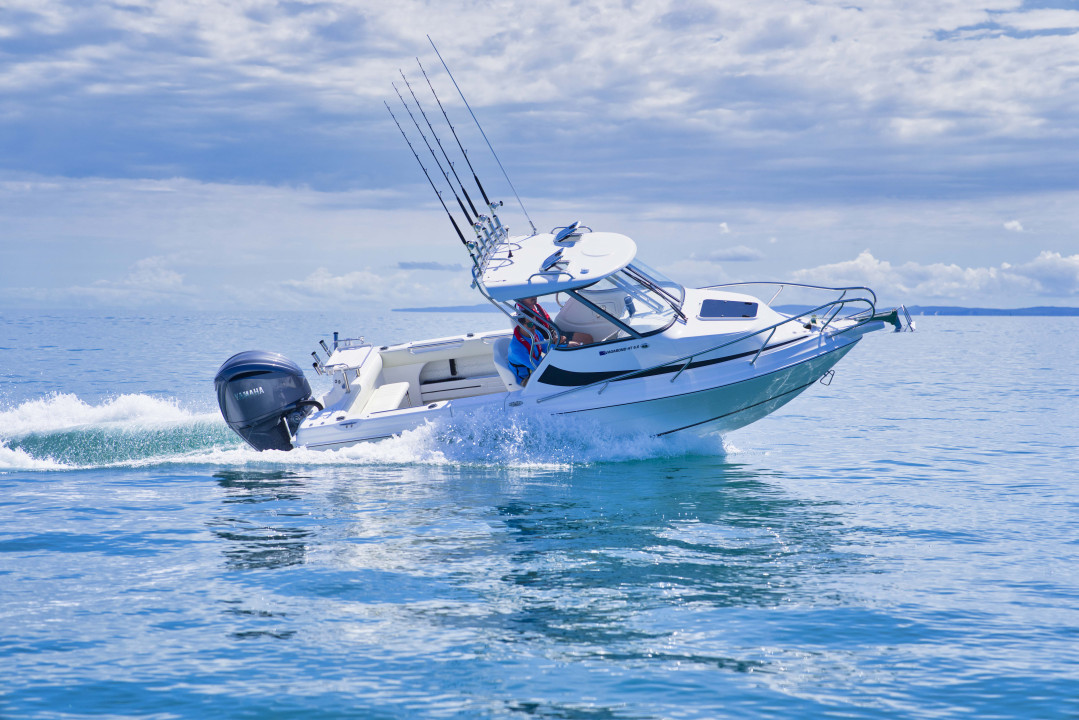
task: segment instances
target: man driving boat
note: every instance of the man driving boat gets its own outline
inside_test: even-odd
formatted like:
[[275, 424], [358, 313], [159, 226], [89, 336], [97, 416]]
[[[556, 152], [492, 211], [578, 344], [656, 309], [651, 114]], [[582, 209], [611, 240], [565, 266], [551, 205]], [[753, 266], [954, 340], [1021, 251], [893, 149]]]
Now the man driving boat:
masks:
[[561, 334], [547, 312], [538, 302], [537, 297], [527, 297], [516, 302], [517, 322], [507, 355], [508, 362], [520, 382], [524, 384], [530, 375], [553, 345], [574, 347], [594, 342], [592, 336], [586, 333], [572, 333], [568, 336]]

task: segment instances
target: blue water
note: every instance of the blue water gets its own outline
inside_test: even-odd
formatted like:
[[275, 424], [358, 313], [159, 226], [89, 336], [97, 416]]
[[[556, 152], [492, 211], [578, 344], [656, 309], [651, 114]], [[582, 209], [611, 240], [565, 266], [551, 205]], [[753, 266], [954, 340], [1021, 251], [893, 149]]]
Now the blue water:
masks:
[[920, 317], [918, 333], [869, 335], [840, 365], [831, 386], [817, 385], [775, 415], [725, 438], [626, 438], [553, 423], [476, 418], [460, 427], [429, 426], [399, 438], [335, 453], [256, 453], [243, 447], [218, 418], [210, 381], [221, 361], [242, 348], [272, 348], [301, 361], [334, 329], [382, 342], [492, 327], [498, 316], [413, 314], [150, 315], [4, 311], [0, 318], [0, 718], [712, 718], [719, 717], [976, 718], [1079, 717], [1079, 493], [1078, 319]]

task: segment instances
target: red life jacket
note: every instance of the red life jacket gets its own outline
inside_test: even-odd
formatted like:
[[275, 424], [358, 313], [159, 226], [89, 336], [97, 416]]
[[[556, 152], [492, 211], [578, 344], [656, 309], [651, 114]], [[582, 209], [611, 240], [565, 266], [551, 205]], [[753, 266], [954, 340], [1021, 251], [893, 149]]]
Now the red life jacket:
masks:
[[[526, 348], [531, 358], [538, 361], [549, 348], [553, 341], [544, 341], [544, 333], [537, 331], [534, 338], [540, 342], [533, 342], [533, 334], [524, 332], [519, 325], [514, 331], [514, 338]], [[553, 338], [553, 328], [550, 316], [538, 302], [531, 311], [517, 302], [516, 307], [519, 314], [545, 329], [547, 338]]]

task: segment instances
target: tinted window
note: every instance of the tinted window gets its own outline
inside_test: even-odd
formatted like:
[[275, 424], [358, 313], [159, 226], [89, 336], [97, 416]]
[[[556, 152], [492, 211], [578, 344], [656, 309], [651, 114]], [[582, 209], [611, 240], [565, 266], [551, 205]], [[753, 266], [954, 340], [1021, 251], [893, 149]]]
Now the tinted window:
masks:
[[703, 301], [700, 313], [700, 318], [756, 318], [758, 305], [754, 302], [707, 299]]

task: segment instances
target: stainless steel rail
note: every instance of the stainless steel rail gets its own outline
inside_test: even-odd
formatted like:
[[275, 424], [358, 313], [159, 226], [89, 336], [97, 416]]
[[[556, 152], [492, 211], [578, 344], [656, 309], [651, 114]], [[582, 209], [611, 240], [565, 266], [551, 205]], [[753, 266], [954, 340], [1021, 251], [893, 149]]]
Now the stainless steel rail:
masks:
[[699, 289], [710, 289], [756, 285], [778, 286], [778, 290], [766, 304], [770, 305], [785, 287], [796, 287], [834, 292], [838, 291], [844, 294], [840, 296], [840, 300], [849, 291], [864, 291], [872, 297], [872, 301], [874, 308], [878, 301], [875, 293], [872, 289], [862, 286], [836, 287], [777, 281], [745, 281], [705, 286]]
[[454, 338], [444, 340], [420, 342], [421, 343], [409, 343], [408, 350], [410, 354], [418, 354], [437, 351], [444, 349], [454, 349], [463, 346], [466, 338]]

